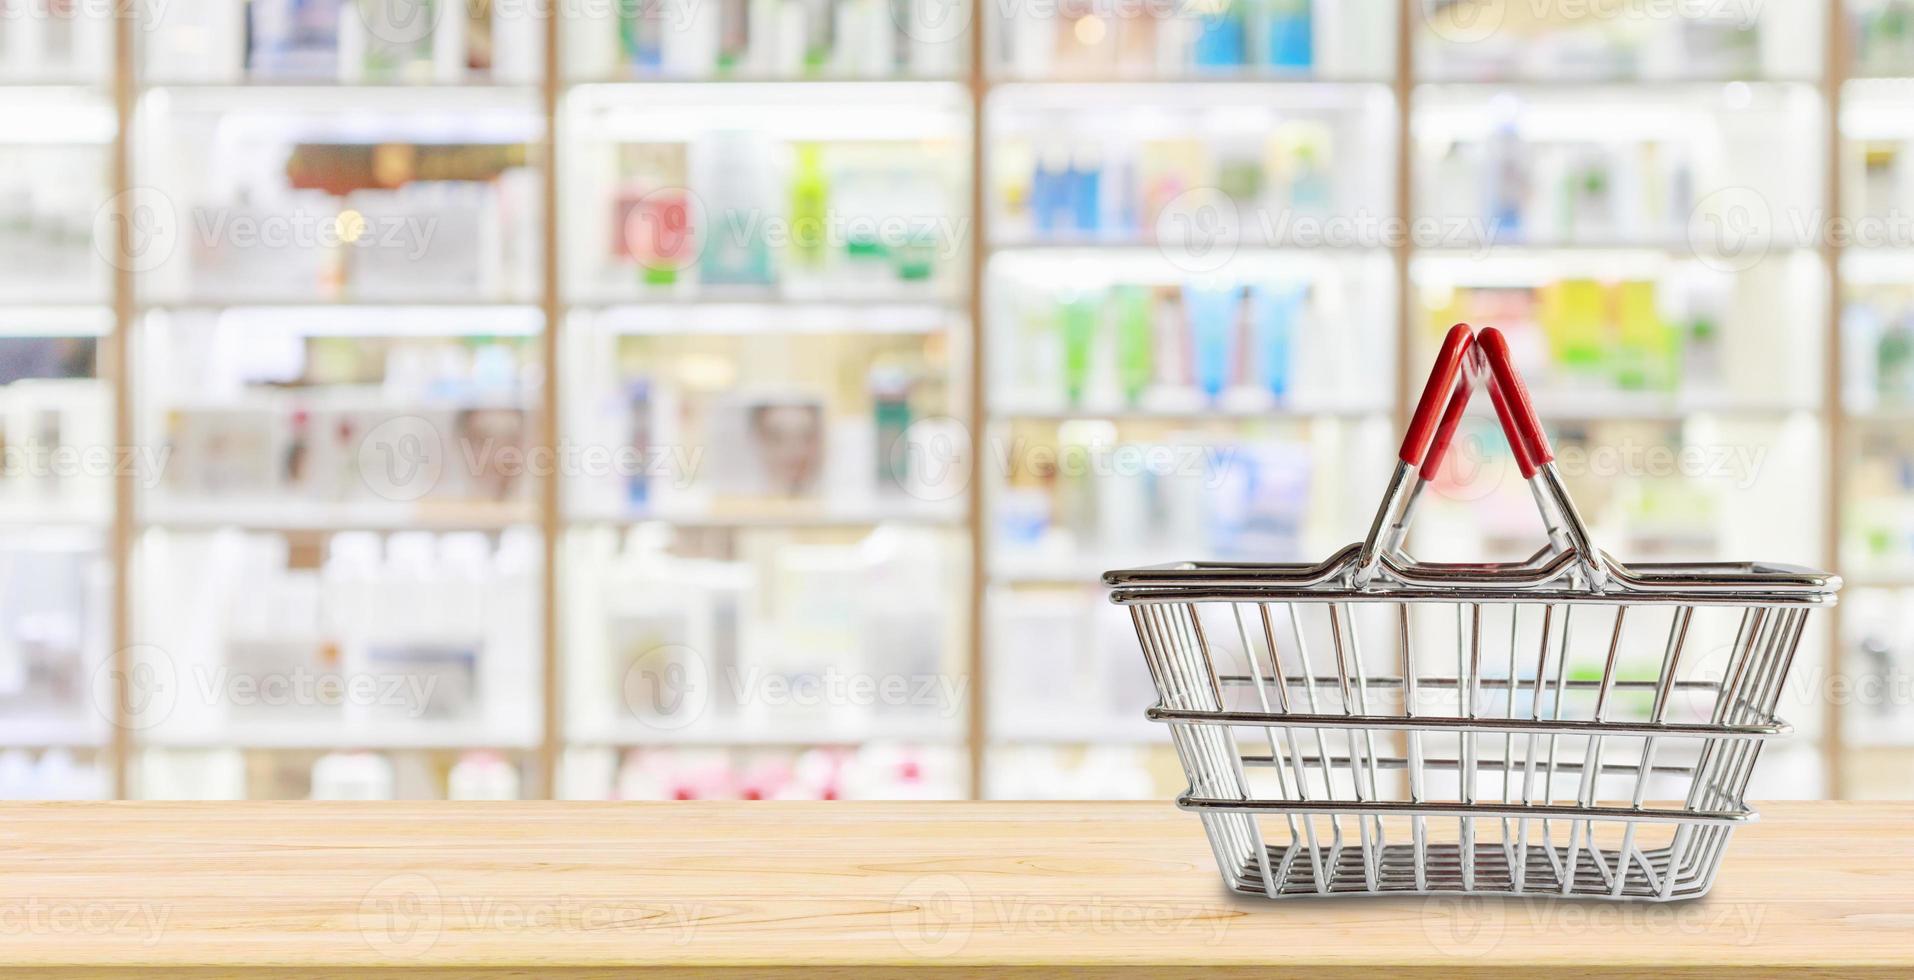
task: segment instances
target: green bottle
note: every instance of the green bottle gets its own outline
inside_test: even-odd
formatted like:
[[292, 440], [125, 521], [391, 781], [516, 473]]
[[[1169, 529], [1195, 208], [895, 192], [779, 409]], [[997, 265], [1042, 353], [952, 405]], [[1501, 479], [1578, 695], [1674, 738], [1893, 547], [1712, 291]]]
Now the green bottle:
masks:
[[1099, 304], [1094, 297], [1081, 296], [1064, 302], [1061, 313], [1064, 383], [1068, 403], [1073, 406], [1080, 405], [1086, 388], [1094, 342]]
[[797, 170], [790, 187], [791, 244], [794, 264], [810, 266], [821, 265], [826, 254], [827, 206], [829, 194], [828, 180], [821, 166], [821, 151], [816, 143], [802, 143], [797, 148]]
[[1119, 384], [1126, 404], [1133, 407], [1138, 404], [1154, 377], [1153, 359], [1155, 343], [1151, 298], [1147, 289], [1139, 285], [1118, 286], [1113, 297], [1115, 308], [1115, 358]]

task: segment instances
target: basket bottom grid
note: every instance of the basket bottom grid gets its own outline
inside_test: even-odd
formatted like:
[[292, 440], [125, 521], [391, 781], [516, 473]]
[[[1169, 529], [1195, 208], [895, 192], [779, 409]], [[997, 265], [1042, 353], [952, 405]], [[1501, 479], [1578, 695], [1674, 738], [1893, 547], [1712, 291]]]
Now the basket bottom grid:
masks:
[[[1355, 844], [1314, 848], [1301, 844], [1287, 848], [1267, 847], [1267, 860], [1278, 881], [1277, 896], [1384, 894], [1464, 894], [1554, 896], [1658, 900], [1695, 898], [1706, 892], [1713, 876], [1703, 864], [1675, 861], [1673, 846], [1635, 852], [1618, 895], [1613, 878], [1617, 852], [1583, 846], [1572, 852], [1565, 846], [1536, 842], [1528, 843], [1526, 862], [1516, 856], [1523, 848], [1508, 842], [1476, 842], [1466, 868], [1461, 844], [1431, 841], [1423, 846], [1422, 877], [1417, 876], [1417, 850], [1414, 844], [1388, 844], [1378, 849], [1374, 887], [1368, 879], [1362, 847]], [[1230, 877], [1233, 889], [1256, 896], [1267, 896], [1261, 864], [1252, 853]], [[1326, 869], [1327, 889], [1318, 890], [1315, 867], [1319, 861]], [[1677, 879], [1665, 895], [1660, 887], [1673, 866]], [[1522, 868], [1519, 884], [1514, 871]]]

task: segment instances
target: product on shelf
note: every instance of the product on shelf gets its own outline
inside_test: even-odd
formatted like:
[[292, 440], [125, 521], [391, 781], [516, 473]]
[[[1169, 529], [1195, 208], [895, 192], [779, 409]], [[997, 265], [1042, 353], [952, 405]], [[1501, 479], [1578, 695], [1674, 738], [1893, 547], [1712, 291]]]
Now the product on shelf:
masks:
[[1914, 745], [1914, 725], [1904, 716], [1910, 678], [1914, 678], [1914, 596], [1914, 591], [1903, 589], [1865, 589], [1854, 589], [1843, 599], [1846, 662], [1853, 677], [1852, 696], [1844, 705], [1843, 726], [1852, 745]]
[[241, 4], [170, 4], [158, 6], [149, 27], [156, 41], [145, 46], [145, 71], [161, 83], [262, 81], [372, 84], [413, 83], [447, 84], [486, 81], [530, 83], [540, 73], [539, 23], [526, 6], [484, 0], [254, 0]]
[[[1205, 135], [1137, 137], [1137, 127], [1114, 125], [1091, 137], [1089, 121], [1059, 110], [1031, 127], [1035, 133], [996, 140], [993, 145], [994, 237], [1003, 243], [1096, 242], [1150, 243], [1166, 237], [1177, 243], [1187, 236], [1207, 244], [1287, 245], [1299, 238], [1329, 238], [1327, 218], [1338, 213], [1336, 161], [1338, 132], [1328, 121], [1311, 116], [1275, 117], [1262, 137], [1246, 137], [1240, 131]], [[1224, 195], [1237, 211], [1233, 222], [1190, 204], [1206, 192]], [[1210, 222], [1198, 228], [1179, 223]]]
[[958, 221], [948, 152], [911, 143], [840, 142], [780, 144], [755, 131], [717, 130], [686, 142], [617, 144], [606, 263], [596, 274], [598, 287], [620, 294], [634, 288], [803, 293], [922, 296], [950, 277], [967, 229]]
[[1376, 307], [1374, 268], [1331, 265], [1317, 268], [1278, 260], [1272, 264], [1295, 272], [1235, 271], [1163, 282], [1137, 281], [1118, 272], [1115, 283], [1088, 270], [1024, 264], [1022, 255], [998, 258], [1004, 270], [992, 315], [1006, 347], [994, 356], [993, 397], [1000, 412], [1236, 411], [1254, 413], [1278, 407], [1300, 410], [1365, 408], [1350, 380], [1367, 370], [1380, 332], [1368, 311]]
[[516, 800], [521, 798], [520, 776], [517, 767], [501, 753], [487, 750], [477, 750], [464, 753], [449, 771], [447, 778], [447, 800]]
[[1165, 734], [1144, 719], [1141, 707], [1153, 702], [1151, 676], [1133, 655], [1134, 630], [1121, 610], [1111, 605], [1102, 589], [999, 585], [988, 595], [991, 737], [1006, 742], [1159, 742]]
[[1458, 322], [1495, 326], [1505, 334], [1538, 390], [1718, 393], [1728, 384], [1722, 369], [1722, 324], [1729, 311], [1733, 282], [1706, 269], [1672, 269], [1653, 280], [1555, 279], [1542, 285], [1440, 287], [1423, 292], [1432, 337]]
[[1914, 290], [1894, 285], [1849, 285], [1841, 327], [1843, 336], [1845, 399], [1850, 409], [1865, 410], [1880, 406], [1898, 407], [1914, 404]]
[[[610, 798], [632, 800], [893, 800], [952, 799], [961, 797], [959, 753], [953, 748], [875, 742], [857, 748], [821, 747], [794, 752], [780, 749], [670, 748], [630, 750], [618, 765], [612, 787], [597, 788], [575, 786], [576, 798]], [[580, 774], [587, 767], [574, 749], [567, 766]]]
[[0, 478], [0, 511], [33, 522], [53, 519], [104, 523], [110, 507], [112, 478], [119, 463], [125, 460], [149, 476], [156, 471], [155, 458], [136, 450], [128, 461], [106, 451], [112, 441], [108, 385], [92, 377], [98, 341], [91, 337], [20, 336], [0, 338], [0, 451], [4, 452], [4, 478]]
[[286, 511], [346, 504], [405, 507], [522, 505], [532, 490], [522, 455], [531, 438], [530, 404], [538, 377], [535, 343], [522, 337], [390, 336], [323, 336], [268, 329], [258, 316], [228, 312], [215, 315], [173, 314], [154, 326], [167, 341], [161, 361], [172, 371], [154, 385], [166, 453], [162, 498], [167, 506], [191, 507], [217, 500], [240, 501]]
[[[59, 300], [104, 302], [108, 295], [108, 268], [93, 247], [95, 217], [105, 193], [106, 155], [102, 147], [38, 144], [0, 145], [0, 299], [40, 302]], [[9, 29], [21, 22], [8, 19]]]
[[1107, 421], [1075, 420], [1053, 425], [1032, 422], [1015, 427], [1007, 439], [1014, 455], [1005, 460], [1005, 486], [998, 496], [994, 534], [1001, 566], [1059, 580], [1083, 577], [1094, 564], [1104, 568], [1178, 543], [1188, 551], [1194, 541], [1207, 556], [1290, 560], [1300, 553], [1317, 465], [1308, 444], [1291, 436], [1142, 425], [1132, 434]]
[[1850, 0], [1847, 6], [1852, 32], [1853, 72], [1856, 76], [1904, 76], [1914, 73], [1914, 4], [1906, 0]]
[[322, 756], [313, 764], [311, 780], [311, 800], [377, 801], [395, 799], [394, 784], [395, 778], [391, 761], [381, 754], [370, 752], [337, 752]]
[[[677, 332], [619, 336], [606, 331], [591, 371], [596, 375], [577, 422], [576, 437], [590, 444], [620, 447], [625, 463], [581, 479], [570, 492], [581, 508], [594, 515], [658, 516], [879, 515], [893, 509], [933, 508], [953, 496], [945, 487], [958, 452], [949, 441], [963, 437], [947, 419], [948, 343], [936, 333], [867, 330], [825, 334]], [[868, 365], [862, 386], [855, 383], [855, 365]]]
[[1243, 4], [1216, 0], [1161, 7], [1138, 6], [1106, 0], [1006, 8], [1001, 30], [993, 32], [993, 59], [1010, 78], [1167, 78], [1229, 76], [1277, 76], [1322, 77], [1377, 72], [1376, 60], [1349, 46], [1357, 36], [1371, 49], [1386, 49], [1391, 17], [1387, 6], [1363, 0], [1257, 0]]
[[1648, 140], [1586, 139], [1571, 141], [1537, 139], [1519, 134], [1515, 103], [1484, 139], [1458, 139], [1424, 147], [1429, 154], [1422, 192], [1430, 210], [1453, 222], [1471, 218], [1480, 223], [1466, 244], [1666, 243], [1687, 241], [1699, 187], [1715, 186], [1697, 179], [1693, 137]]
[[97, 760], [79, 761], [67, 749], [53, 748], [36, 755], [23, 749], [14, 748], [0, 751], [0, 800], [93, 800], [110, 797], [109, 778]]
[[993, 751], [986, 792], [991, 799], [1096, 800], [1132, 800], [1155, 799], [1178, 791], [1174, 775], [1159, 781], [1153, 773], [1161, 771], [1174, 772], [1176, 762], [1154, 759], [1152, 747], [1093, 745], [1077, 752], [1050, 746], [1001, 747]]
[[1846, 470], [1842, 552], [1845, 569], [1851, 572], [1872, 571], [1895, 573], [1914, 569], [1914, 439], [1904, 421], [1891, 416], [1857, 425], [1855, 455]]
[[[283, 166], [284, 184], [231, 174], [228, 180], [210, 183], [178, 218], [190, 229], [183, 286], [190, 295], [224, 301], [296, 302], [319, 299], [480, 301], [530, 298], [536, 294], [538, 182], [522, 144], [470, 143], [266, 143], [248, 147], [251, 166]], [[240, 168], [238, 160], [219, 160], [213, 165]]]
[[0, 713], [16, 737], [30, 744], [84, 743], [101, 739], [104, 734], [92, 685], [96, 682], [93, 668], [106, 656], [109, 644], [105, 623], [109, 592], [100, 541], [96, 536], [67, 534], [50, 529], [25, 533], [16, 532], [0, 544], [0, 637]]
[[1546, 11], [1540, 6], [1513, 8], [1472, 0], [1414, 0], [1422, 15], [1415, 19], [1422, 33], [1418, 40], [1419, 70], [1427, 77], [1449, 79], [1502, 78], [1580, 79], [1725, 77], [1778, 74], [1798, 58], [1771, 50], [1790, 37], [1799, 45], [1800, 30], [1818, 28], [1818, 4], [1788, 4], [1801, 10], [1763, 17], [1766, 11], [1725, 4], [1695, 4], [1669, 8], [1659, 16], [1646, 15], [1639, 6], [1593, 4], [1564, 11]]
[[365, 532], [340, 532], [326, 542], [323, 558], [279, 535], [223, 531], [206, 534], [148, 532], [140, 547], [153, 578], [140, 604], [147, 668], [191, 688], [192, 694], [152, 708], [165, 714], [142, 722], [157, 739], [331, 731], [378, 745], [381, 732], [434, 733], [451, 740], [479, 730], [502, 742], [529, 739], [536, 726], [535, 588], [538, 546], [530, 531], [506, 530], [494, 541], [479, 533], [399, 532], [384, 538]]
[[100, 10], [66, 0], [10, 0], [3, 10], [5, 27], [0, 30], [0, 80], [30, 82], [83, 83], [104, 81], [113, 69], [113, 18]]
[[573, 682], [570, 720], [577, 732], [696, 733], [704, 737], [804, 741], [820, 738], [865, 738], [889, 726], [955, 731], [966, 692], [946, 665], [959, 644], [950, 573], [953, 540], [938, 530], [887, 526], [853, 536], [833, 531], [809, 536], [765, 529], [737, 536], [732, 561], [674, 553], [694, 550], [697, 535], [675, 534], [659, 525], [635, 525], [623, 538], [603, 527], [573, 531], [566, 573], [582, 584], [569, 591], [566, 607]]
[[611, 5], [570, 20], [571, 75], [593, 80], [626, 77], [696, 80], [714, 78], [790, 80], [809, 78], [950, 78], [959, 74], [966, 41], [951, 19], [967, 16], [929, 0], [746, 0], [705, 3], [694, 0], [663, 0], [659, 2]]

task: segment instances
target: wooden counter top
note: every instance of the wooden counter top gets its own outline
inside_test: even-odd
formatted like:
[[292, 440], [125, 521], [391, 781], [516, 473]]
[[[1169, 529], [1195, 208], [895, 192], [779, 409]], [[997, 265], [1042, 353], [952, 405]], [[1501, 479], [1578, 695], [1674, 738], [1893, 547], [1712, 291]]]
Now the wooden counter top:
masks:
[[1734, 841], [1713, 894], [1700, 902], [1657, 905], [1526, 900], [1346, 899], [1270, 902], [1226, 894], [1197, 820], [1166, 803], [190, 804], [0, 804], [0, 974], [27, 976], [628, 976], [646, 967], [665, 975], [890, 975], [927, 964], [957, 975], [1189, 975], [1200, 965], [1206, 975], [1341, 975], [1523, 975], [1543, 968], [1558, 977], [1765, 976], [1790, 966], [1842, 976], [1914, 974], [1914, 804], [1771, 803]]

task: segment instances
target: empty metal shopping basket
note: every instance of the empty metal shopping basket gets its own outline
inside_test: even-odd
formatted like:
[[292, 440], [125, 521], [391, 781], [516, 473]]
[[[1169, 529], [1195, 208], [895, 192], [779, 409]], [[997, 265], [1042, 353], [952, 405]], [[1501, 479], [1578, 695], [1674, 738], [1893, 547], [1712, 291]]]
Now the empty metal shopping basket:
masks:
[[[1825, 572], [1768, 563], [1624, 564], [1592, 546], [1499, 332], [1456, 325], [1445, 340], [1406, 435], [1390, 485], [1366, 539], [1315, 565], [1190, 562], [1106, 573], [1114, 602], [1128, 606], [1160, 698], [1148, 717], [1167, 724], [1190, 785], [1177, 804], [1200, 815], [1223, 877], [1234, 890], [1276, 898], [1296, 895], [1498, 893], [1660, 900], [1693, 898], [1708, 892], [1733, 829], [1754, 817], [1742, 798], [1763, 742], [1790, 729], [1775, 713], [1809, 611], [1832, 602], [1840, 580]], [[1530, 486], [1550, 540], [1526, 562], [1498, 564], [1418, 563], [1401, 550], [1411, 516], [1477, 385], [1487, 386], [1517, 467]]]

